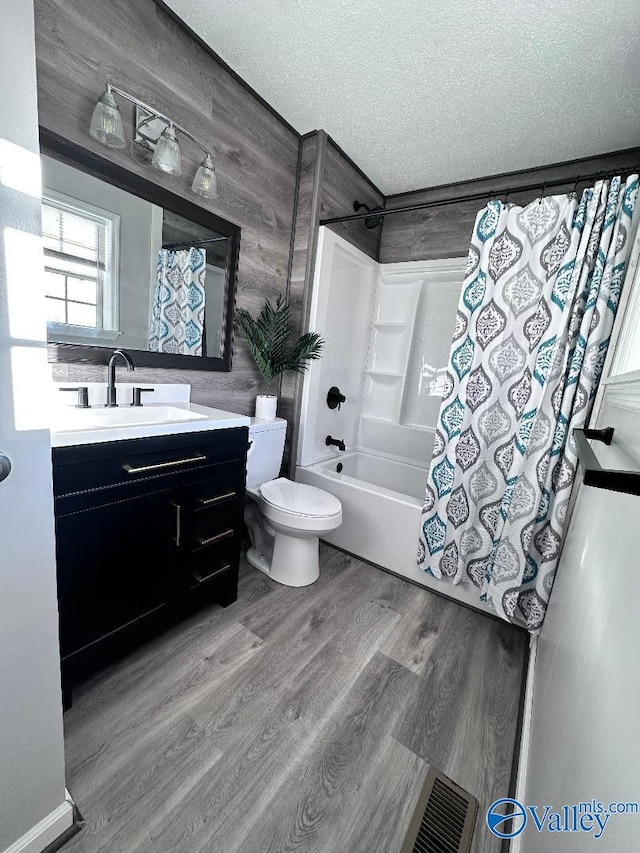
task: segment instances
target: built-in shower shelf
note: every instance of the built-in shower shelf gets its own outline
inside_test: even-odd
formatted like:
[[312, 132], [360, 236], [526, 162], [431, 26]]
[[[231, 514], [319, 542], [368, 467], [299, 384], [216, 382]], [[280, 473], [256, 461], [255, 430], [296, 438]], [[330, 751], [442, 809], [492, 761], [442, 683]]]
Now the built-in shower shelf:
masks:
[[386, 377], [395, 378], [403, 378], [404, 374], [399, 372], [382, 371], [378, 370], [372, 370], [368, 369], [364, 372], [369, 375]]
[[372, 325], [377, 328], [396, 328], [400, 329], [408, 327], [413, 325], [412, 323], [402, 322], [377, 322]]

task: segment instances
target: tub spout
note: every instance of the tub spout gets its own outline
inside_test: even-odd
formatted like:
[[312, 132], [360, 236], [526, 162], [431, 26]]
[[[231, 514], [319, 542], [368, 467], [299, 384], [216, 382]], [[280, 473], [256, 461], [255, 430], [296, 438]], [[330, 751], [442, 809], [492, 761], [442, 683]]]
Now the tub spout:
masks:
[[333, 438], [332, 436], [328, 435], [326, 438], [325, 442], [327, 446], [336, 446], [340, 451], [344, 452], [346, 449], [345, 444], [343, 440]]

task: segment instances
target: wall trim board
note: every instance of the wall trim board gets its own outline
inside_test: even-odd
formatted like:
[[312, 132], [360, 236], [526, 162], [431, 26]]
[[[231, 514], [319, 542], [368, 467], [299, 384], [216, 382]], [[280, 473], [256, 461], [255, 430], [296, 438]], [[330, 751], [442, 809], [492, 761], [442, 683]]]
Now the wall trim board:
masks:
[[[293, 211], [289, 255], [287, 270], [287, 278], [285, 296], [286, 301], [290, 306], [291, 302], [291, 284], [293, 268], [296, 228], [298, 220], [299, 189], [302, 163], [302, 151], [303, 137], [301, 137], [298, 146], [298, 153], [293, 204]], [[278, 381], [277, 394], [279, 398], [281, 396], [283, 381], [283, 374], [280, 374]], [[303, 329], [302, 323], [298, 332], [302, 335]]]
[[[308, 330], [318, 242], [320, 213], [328, 136], [324, 130], [316, 131], [317, 145], [309, 219], [309, 239], [306, 259], [305, 276], [305, 286], [303, 291], [301, 311], [301, 331]], [[303, 377], [298, 373], [295, 378], [293, 405], [293, 425], [288, 470], [289, 478], [294, 479], [300, 432], [300, 420], [302, 404]], [[302, 158], [302, 143], [300, 149], [300, 162]], [[293, 231], [295, 235], [295, 221]]]
[[387, 207], [393, 207], [394, 203], [421, 194], [442, 193], [447, 197], [451, 196], [451, 191], [484, 184], [491, 182], [498, 191], [509, 189], [515, 192], [524, 182], [531, 183], [531, 178], [541, 174], [541, 187], [543, 182], [543, 173], [558, 170], [560, 178], [566, 173], [568, 183], [576, 179], [576, 168], [584, 166], [589, 172], [600, 171], [597, 167], [599, 161], [612, 160], [621, 164], [610, 168], [621, 168], [640, 167], [640, 146], [587, 157], [538, 166], [511, 172], [506, 172], [455, 182], [424, 187], [399, 193], [390, 194], [386, 196]]
[[353, 160], [332, 137], [326, 134], [327, 140], [354, 170], [357, 173], [368, 183], [372, 190], [378, 194], [383, 200], [383, 206], [385, 206], [386, 198], [387, 198], [370, 178]]
[[74, 820], [74, 810], [71, 802], [67, 800], [44, 818], [10, 846], [3, 853], [40, 853], [55, 842], [72, 827]]
[[295, 243], [295, 235], [299, 212], [298, 209], [300, 190], [300, 183], [302, 163], [303, 146], [302, 144], [305, 137], [301, 137], [298, 146], [298, 153], [296, 169], [296, 174], [294, 194], [292, 223], [288, 264], [287, 273], [286, 300], [289, 301], [291, 289], [291, 283]]
[[640, 412], [640, 382], [637, 381], [629, 384], [622, 384], [610, 385], [606, 387], [606, 403], [625, 410], [635, 412]]
[[[519, 748], [517, 752], [517, 767], [515, 785], [513, 797], [524, 804], [526, 803], [526, 787], [530, 747], [531, 743], [534, 691], [535, 687], [535, 669], [538, 644], [538, 637], [532, 634], [530, 638], [522, 712], [522, 721]], [[506, 853], [520, 853], [522, 836], [520, 835], [502, 845]]]
[[279, 120], [281, 124], [297, 137], [301, 139], [301, 134], [268, 102], [209, 46], [207, 42], [202, 38], [172, 9], [162, 0], [153, 0], [156, 5], [169, 17], [176, 23], [212, 58], [275, 117]]

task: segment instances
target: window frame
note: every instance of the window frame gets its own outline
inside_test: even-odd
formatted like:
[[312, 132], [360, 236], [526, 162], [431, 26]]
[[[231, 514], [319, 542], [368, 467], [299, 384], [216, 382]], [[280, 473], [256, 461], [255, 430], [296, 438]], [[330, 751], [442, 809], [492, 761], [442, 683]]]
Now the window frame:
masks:
[[[103, 282], [97, 281], [96, 300], [96, 309], [97, 321], [100, 325], [90, 326], [47, 320], [48, 338], [54, 340], [56, 336], [62, 338], [61, 344], [67, 336], [82, 337], [91, 340], [115, 341], [122, 334], [119, 327], [120, 309], [119, 287], [120, 283], [120, 215], [86, 201], [43, 187], [42, 194], [42, 205], [48, 205], [63, 212], [68, 212], [92, 222], [105, 225], [105, 253]], [[47, 268], [47, 249], [43, 247], [45, 271]], [[65, 302], [74, 301], [67, 298], [65, 281]], [[52, 268], [50, 272], [60, 272]]]

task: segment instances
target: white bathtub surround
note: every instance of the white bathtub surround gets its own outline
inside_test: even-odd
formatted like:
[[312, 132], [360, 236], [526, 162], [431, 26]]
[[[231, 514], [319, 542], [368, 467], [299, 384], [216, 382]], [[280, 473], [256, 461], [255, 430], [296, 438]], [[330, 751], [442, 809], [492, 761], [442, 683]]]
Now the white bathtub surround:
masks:
[[[456, 588], [429, 576], [416, 565], [416, 551], [426, 478], [461, 284], [464, 276], [465, 259], [379, 265], [331, 231], [321, 227], [311, 309], [311, 328], [322, 332], [327, 340], [323, 360], [311, 364], [304, 380], [301, 426], [295, 480], [324, 489], [339, 498], [343, 508], [343, 526], [321, 538], [377, 565], [483, 610], [487, 609], [467, 587]], [[330, 409], [326, 403], [327, 392], [335, 384], [347, 398], [340, 408]], [[325, 444], [327, 434], [345, 441], [347, 452], [341, 453]]]
[[275, 420], [277, 413], [277, 409], [278, 399], [277, 395], [259, 395], [256, 397], [255, 412], [255, 418], [261, 420]]

